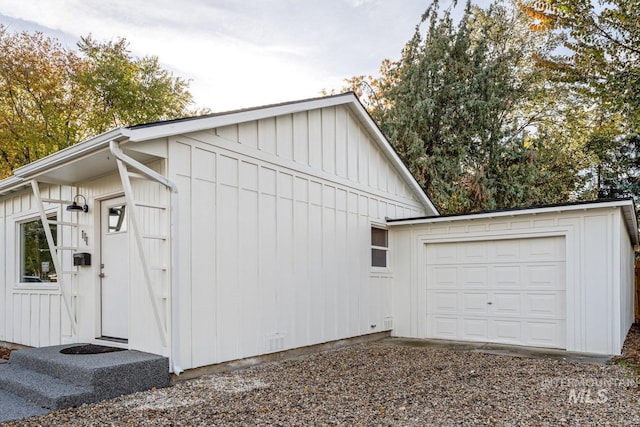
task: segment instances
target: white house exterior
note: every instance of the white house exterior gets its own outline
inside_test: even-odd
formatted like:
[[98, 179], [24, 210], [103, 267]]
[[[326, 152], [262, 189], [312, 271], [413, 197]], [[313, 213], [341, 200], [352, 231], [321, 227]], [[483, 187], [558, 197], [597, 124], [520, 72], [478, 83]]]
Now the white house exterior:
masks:
[[[172, 357], [174, 371], [392, 329], [392, 276], [387, 268], [371, 268], [371, 224], [385, 228], [385, 219], [438, 214], [353, 94], [337, 96], [206, 117], [114, 130], [16, 170], [14, 176], [0, 183], [0, 269], [0, 341], [36, 346], [75, 342], [90, 342], [121, 346]], [[54, 233], [61, 260], [56, 282], [37, 282], [25, 272], [21, 234], [33, 222], [44, 217], [56, 223]], [[78, 194], [86, 198], [88, 213], [65, 210]], [[91, 253], [91, 266], [72, 266], [72, 253]]]
[[[169, 356], [172, 372], [384, 331], [400, 336], [495, 341], [617, 355], [633, 317], [633, 245], [639, 242], [632, 201], [625, 201], [441, 218], [353, 93], [222, 114], [116, 129], [25, 166], [0, 183], [0, 342], [37, 346], [85, 342], [129, 348]], [[521, 256], [502, 260], [517, 245]], [[474, 253], [496, 253], [490, 257], [471, 259]], [[67, 211], [72, 202], [89, 209]]]

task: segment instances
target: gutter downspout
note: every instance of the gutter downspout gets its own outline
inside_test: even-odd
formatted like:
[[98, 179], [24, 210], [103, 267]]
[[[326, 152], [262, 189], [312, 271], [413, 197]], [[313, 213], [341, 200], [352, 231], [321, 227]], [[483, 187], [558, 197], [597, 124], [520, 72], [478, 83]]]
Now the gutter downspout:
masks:
[[171, 190], [171, 205], [170, 210], [171, 214], [170, 225], [171, 251], [171, 299], [171, 359], [174, 374], [178, 375], [183, 372], [179, 362], [179, 353], [180, 349], [179, 340], [179, 280], [179, 253], [178, 202], [179, 202], [177, 185], [172, 181], [132, 158], [124, 154], [117, 143], [113, 139], [109, 143], [109, 149], [116, 159], [135, 169], [146, 177], [159, 183]]

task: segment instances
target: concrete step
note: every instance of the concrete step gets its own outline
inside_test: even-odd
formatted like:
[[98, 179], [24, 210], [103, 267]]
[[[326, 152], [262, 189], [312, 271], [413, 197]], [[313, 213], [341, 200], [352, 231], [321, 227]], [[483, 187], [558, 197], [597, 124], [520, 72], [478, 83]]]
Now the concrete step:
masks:
[[0, 389], [4, 390], [33, 404], [50, 409], [59, 409], [83, 404], [95, 401], [94, 391], [92, 387], [74, 385], [53, 377], [17, 366], [10, 363], [0, 365]]
[[25, 400], [5, 391], [0, 390], [0, 423], [27, 418], [32, 416], [43, 415], [51, 411], [30, 403]]
[[105, 400], [122, 395], [150, 389], [166, 387], [170, 385], [169, 363], [168, 358], [143, 352], [129, 350], [97, 354], [61, 354], [61, 350], [83, 344], [74, 344], [18, 350], [11, 353], [9, 366], [16, 366], [55, 378], [73, 385], [93, 388], [95, 401]]

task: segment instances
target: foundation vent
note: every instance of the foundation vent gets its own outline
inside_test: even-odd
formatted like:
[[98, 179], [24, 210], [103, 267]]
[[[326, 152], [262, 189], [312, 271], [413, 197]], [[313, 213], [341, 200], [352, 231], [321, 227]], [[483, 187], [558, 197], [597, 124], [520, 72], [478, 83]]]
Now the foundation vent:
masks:
[[286, 333], [282, 332], [267, 334], [265, 336], [265, 352], [275, 352], [283, 350], [285, 347], [285, 343]]
[[387, 317], [383, 319], [383, 324], [384, 330], [392, 330], [393, 328], [393, 318], [391, 317]]

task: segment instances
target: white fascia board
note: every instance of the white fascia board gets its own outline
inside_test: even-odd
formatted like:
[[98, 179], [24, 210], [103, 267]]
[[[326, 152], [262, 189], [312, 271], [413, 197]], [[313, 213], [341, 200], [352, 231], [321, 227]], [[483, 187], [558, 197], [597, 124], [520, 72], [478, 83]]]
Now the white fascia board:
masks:
[[638, 226], [638, 221], [637, 217], [634, 203], [630, 200], [629, 205], [623, 206], [622, 210], [623, 209], [622, 213], [626, 223], [627, 229], [634, 245], [640, 244], [640, 238]]
[[74, 160], [91, 153], [109, 147], [109, 142], [113, 140], [120, 141], [128, 137], [129, 130], [125, 128], [117, 128], [104, 133], [69, 147], [19, 168], [14, 171], [14, 176], [24, 179], [28, 179], [63, 164]]
[[386, 223], [390, 227], [399, 226], [429, 224], [433, 223], [462, 221], [526, 215], [532, 215], [564, 212], [608, 208], [622, 208], [622, 212], [627, 226], [627, 230], [634, 244], [640, 244], [640, 239], [638, 232], [638, 224], [635, 212], [634, 204], [632, 200], [619, 200], [621, 201], [598, 202], [569, 205], [530, 208], [473, 214], [474, 213], [450, 216], [423, 218], [418, 218], [403, 220], [396, 220]]
[[260, 107], [254, 109], [225, 113], [219, 115], [198, 117], [172, 122], [160, 123], [138, 128], [133, 127], [129, 136], [130, 141], [137, 142], [200, 131], [232, 125], [284, 115], [293, 114], [300, 112], [346, 104], [355, 100], [355, 96], [350, 93], [330, 97], [270, 106]]
[[12, 192], [14, 192], [31, 185], [20, 178], [13, 176], [11, 176], [1, 181], [0, 182], [0, 196], [3, 196]]

